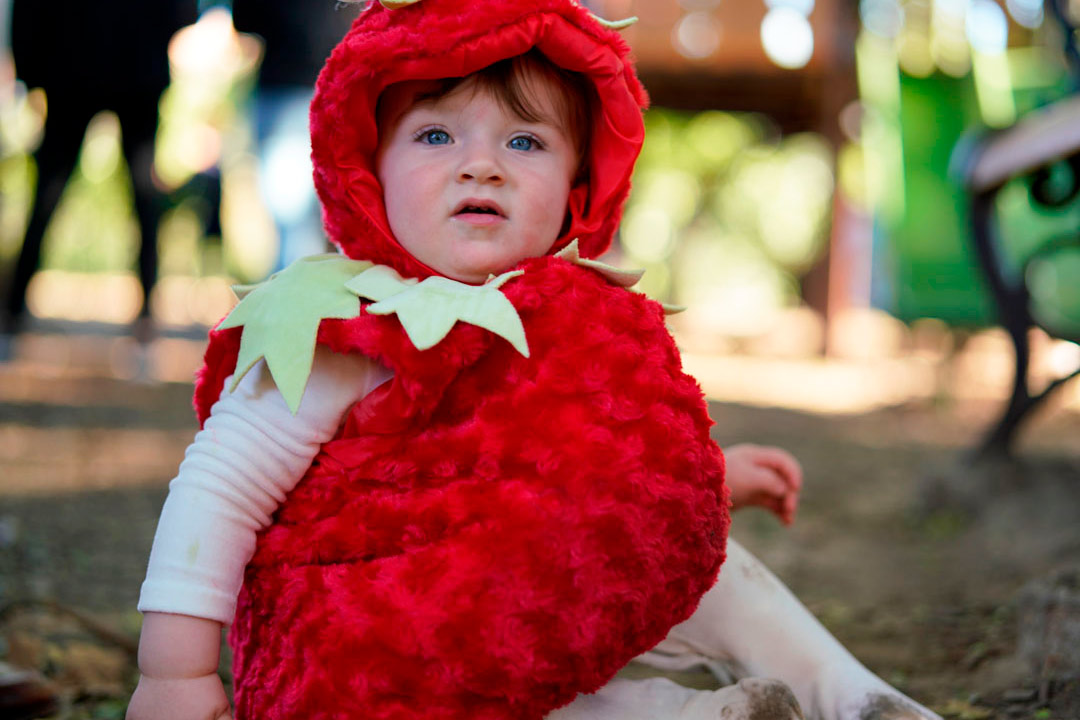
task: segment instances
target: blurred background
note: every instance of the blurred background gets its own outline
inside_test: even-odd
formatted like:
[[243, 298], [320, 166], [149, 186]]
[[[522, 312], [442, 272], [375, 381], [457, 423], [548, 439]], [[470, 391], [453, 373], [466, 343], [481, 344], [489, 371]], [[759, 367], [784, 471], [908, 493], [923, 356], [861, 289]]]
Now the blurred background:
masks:
[[[1067, 63], [1068, 32], [1037, 0], [924, 2], [827, 0], [749, 2], [593, 0], [593, 9], [603, 17], [640, 17], [626, 32], [653, 100], [645, 146], [620, 238], [621, 262], [648, 270], [640, 289], [654, 297], [690, 308], [674, 325], [690, 352], [868, 359], [909, 354], [934, 361], [961, 350], [987, 356], [950, 391], [969, 393], [1006, 393], [1011, 384], [1008, 342], [991, 329], [999, 321], [986, 280], [976, 261], [967, 190], [956, 167], [958, 142], [1014, 125], [1021, 117], [1068, 96], [1076, 81]], [[80, 149], [73, 151], [69, 181], [40, 229], [40, 270], [27, 280], [25, 320], [90, 322], [121, 336], [144, 309], [162, 337], [199, 336], [232, 305], [231, 283], [257, 281], [289, 261], [325, 247], [308, 172], [305, 107], [320, 59], [356, 13], [356, 7], [322, 8], [323, 17], [287, 25], [288, 14], [247, 11], [240, 0], [238, 35], [224, 6], [213, 8], [167, 47], [171, 82], [162, 95], [152, 170], [156, 223], [143, 233], [118, 116], [108, 107], [88, 116]], [[2, 82], [0, 250], [4, 287], [9, 289], [32, 210], [48, 90], [23, 81], [8, 54]], [[1034, 319], [1050, 333], [1035, 332], [1032, 371], [1042, 381], [1080, 364], [1080, 348], [1060, 342], [1080, 335], [1080, 253], [1073, 247], [1026, 269]], [[1075, 179], [1064, 154], [1051, 170], [1069, 201], [1051, 211], [1035, 205], [1024, 176], [1013, 177], [995, 198], [1006, 271], [1015, 273], [1046, 237], [1076, 229]], [[944, 389], [915, 368], [881, 397], [852, 398], [853, 388], [828, 388], [823, 398], [789, 398], [790, 403], [846, 406], [895, 401], [897, 393], [926, 397]], [[112, 347], [116, 374], [185, 380], [190, 368], [158, 357], [181, 351], [172, 349], [141, 360]], [[157, 282], [141, 284], [137, 266], [144, 233], [156, 250]], [[37, 356], [31, 332], [20, 349], [8, 341], [2, 349], [16, 360]], [[1063, 388], [1059, 402], [1078, 408], [1080, 385]], [[1076, 3], [1063, 2], [1062, 13], [1077, 15]]]
[[[608, 20], [638, 16], [624, 32], [653, 101], [633, 192], [609, 262], [647, 270], [639, 289], [654, 298], [689, 308], [670, 320], [687, 368], [712, 402], [718, 440], [776, 443], [795, 451], [807, 470], [802, 516], [790, 531], [752, 510], [737, 519], [735, 530], [871, 668], [952, 718], [1080, 718], [1077, 655], [1063, 651], [1054, 638], [1080, 638], [1079, 582], [1060, 574], [1080, 561], [1080, 110], [1077, 104], [1080, 3], [1075, 0], [591, 0], [584, 5]], [[131, 653], [140, 618], [133, 610], [158, 509], [194, 427], [189, 395], [208, 329], [234, 302], [229, 286], [263, 279], [288, 261], [326, 248], [311, 187], [306, 111], [318, 66], [358, 12], [331, 0], [234, 0], [232, 4], [0, 0], [0, 286], [7, 300], [0, 334], [0, 657], [52, 681], [58, 701], [46, 717], [120, 717], [134, 678]], [[1031, 610], [1072, 582], [1071, 609], [1048, 631], [1045, 614]], [[140, 145], [138, 117], [153, 116]]]

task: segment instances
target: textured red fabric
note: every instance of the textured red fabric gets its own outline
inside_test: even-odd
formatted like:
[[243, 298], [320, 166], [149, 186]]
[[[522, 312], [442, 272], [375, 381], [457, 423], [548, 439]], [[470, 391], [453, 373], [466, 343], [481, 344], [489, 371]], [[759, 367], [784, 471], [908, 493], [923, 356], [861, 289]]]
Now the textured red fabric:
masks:
[[[531, 353], [527, 359], [487, 330], [460, 323], [430, 351], [416, 351], [394, 315], [322, 321], [318, 341], [336, 351], [365, 354], [393, 370], [394, 378], [352, 409], [339, 436], [327, 444], [258, 539], [231, 632], [237, 720], [326, 719], [531, 720], [601, 686], [632, 657], [652, 647], [693, 610], [723, 562], [728, 523], [722, 454], [709, 437], [710, 422], [699, 387], [684, 373], [658, 304], [608, 282], [595, 272], [551, 256], [522, 262], [525, 273], [501, 287], [521, 316]], [[595, 257], [611, 244], [643, 137], [640, 110], [648, 101], [629, 64], [627, 45], [571, 0], [425, 0], [393, 11], [371, 3], [333, 54], [319, 79], [311, 117], [315, 178], [329, 235], [349, 256], [391, 266], [404, 276], [424, 277], [434, 272], [404, 252], [390, 232], [371, 159], [377, 143], [374, 108], [383, 88], [400, 80], [461, 76], [537, 47], [557, 64], [591, 77], [600, 100], [591, 138], [589, 183], [571, 194], [571, 226], [555, 248], [577, 237], [584, 257]], [[194, 399], [202, 422], [235, 365], [241, 330], [213, 331]]]
[[600, 100], [591, 140], [589, 185], [573, 190], [570, 201], [571, 225], [555, 245], [556, 251], [576, 237], [583, 257], [597, 257], [610, 246], [630, 185], [630, 176], [644, 136], [641, 110], [648, 100], [629, 63], [629, 48], [616, 32], [601, 27], [588, 12], [571, 0], [425, 0], [404, 8], [389, 11], [373, 1], [333, 53], [318, 80], [311, 112], [312, 145], [316, 187], [324, 208], [324, 224], [331, 239], [350, 257], [392, 266], [404, 276], [424, 278], [434, 272], [404, 252], [390, 232], [382, 201], [382, 190], [373, 172], [373, 157], [378, 141], [375, 117], [377, 98], [388, 85], [404, 80], [465, 76], [500, 60], [518, 55], [536, 47], [561, 67], [586, 74], [594, 83]]
[[[396, 372], [393, 380], [353, 409], [339, 437], [328, 443], [262, 535], [248, 569], [233, 631], [237, 719], [332, 718], [537, 719], [581, 693], [596, 690], [633, 657], [657, 644], [672, 626], [690, 615], [723, 561], [728, 521], [722, 455], [708, 437], [709, 421], [698, 385], [684, 374], [658, 304], [559, 258], [526, 260], [523, 275], [502, 287], [522, 318], [531, 349], [528, 359], [488, 331], [459, 323], [441, 344], [423, 353], [412, 347], [395, 317], [364, 315], [352, 321], [323, 321], [319, 340], [335, 350], [376, 356]], [[215, 333], [210, 354], [234, 352], [236, 333]], [[202, 394], [201, 415], [213, 392]]]

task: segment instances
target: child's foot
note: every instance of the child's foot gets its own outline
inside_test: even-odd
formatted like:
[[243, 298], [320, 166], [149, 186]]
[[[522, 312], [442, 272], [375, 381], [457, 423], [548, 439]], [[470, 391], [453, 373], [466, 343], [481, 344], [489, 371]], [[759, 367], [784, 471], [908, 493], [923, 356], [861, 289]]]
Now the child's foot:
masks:
[[746, 678], [732, 685], [710, 692], [698, 692], [686, 703], [681, 712], [671, 717], [684, 720], [804, 720], [803, 714], [791, 689], [781, 681], [764, 678]]
[[824, 720], [941, 720], [940, 716], [890, 686], [861, 666], [841, 668], [839, 672], [821, 673], [815, 685], [815, 696], [818, 706], [812, 716], [819, 716]]
[[901, 695], [891, 695], [880, 693], [871, 693], [866, 697], [866, 701], [859, 710], [859, 720], [938, 720], [939, 716], [926, 708]]
[[572, 703], [548, 715], [547, 720], [805, 720], [791, 689], [780, 681], [761, 678], [748, 678], [715, 691], [689, 689], [664, 678], [652, 678], [644, 680], [616, 679], [594, 694], [580, 696]]
[[942, 720], [938, 715], [896, 691], [891, 693], [877, 692], [871, 692], [847, 706], [846, 710], [842, 708], [838, 718], [856, 720]]

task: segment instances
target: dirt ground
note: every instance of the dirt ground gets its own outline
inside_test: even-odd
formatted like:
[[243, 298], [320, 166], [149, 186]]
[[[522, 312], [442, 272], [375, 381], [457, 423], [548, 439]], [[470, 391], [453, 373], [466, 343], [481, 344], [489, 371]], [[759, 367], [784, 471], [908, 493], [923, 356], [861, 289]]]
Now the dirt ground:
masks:
[[[975, 720], [1025, 718], [1075, 720], [1080, 717], [1080, 681], [1040, 684], [1034, 670], [1017, 655], [1018, 592], [1029, 582], [1080, 562], [1080, 413], [1048, 406], [1023, 433], [1015, 461], [972, 464], [965, 454], [1000, 409], [997, 401], [918, 401], [858, 415], [827, 415], [735, 404], [714, 404], [715, 434], [722, 444], [750, 441], [786, 446], [803, 461], [807, 480], [799, 517], [789, 530], [758, 510], [736, 516], [733, 534], [760, 556], [855, 654], [881, 676], [948, 717]], [[121, 339], [41, 337], [49, 351], [26, 352], [0, 368], [0, 660], [38, 669], [56, 683], [64, 700], [56, 718], [121, 718], [135, 675], [132, 653], [140, 619], [134, 608], [158, 512], [169, 481], [194, 431], [188, 383], [139, 380], [112, 377], [139, 359]], [[182, 363], [198, 358], [198, 342], [179, 338], [169, 352]], [[690, 673], [680, 679], [700, 685], [703, 676]]]

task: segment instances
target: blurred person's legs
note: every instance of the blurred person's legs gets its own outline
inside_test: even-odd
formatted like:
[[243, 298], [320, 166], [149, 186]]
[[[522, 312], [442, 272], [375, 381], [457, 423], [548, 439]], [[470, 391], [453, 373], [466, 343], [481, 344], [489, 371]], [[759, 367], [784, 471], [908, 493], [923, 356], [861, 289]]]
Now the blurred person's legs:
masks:
[[143, 299], [135, 326], [136, 338], [147, 341], [152, 333], [150, 299], [157, 278], [158, 266], [157, 230], [164, 208], [165, 198], [155, 184], [153, 170], [155, 139], [158, 123], [158, 103], [160, 92], [132, 94], [120, 97], [112, 104], [120, 121], [123, 151], [132, 177], [134, 205], [140, 229], [140, 243], [138, 257], [138, 275], [143, 294]]
[[204, 275], [224, 274], [223, 251], [223, 229], [221, 224], [222, 182], [220, 165], [215, 165], [193, 175], [187, 182], [171, 195], [174, 204], [188, 204], [194, 211], [202, 227], [203, 243], [200, 249], [198, 272]]
[[901, 694], [867, 669], [821, 624], [777, 577], [738, 543], [729, 539], [728, 557], [713, 588], [706, 593], [692, 617], [672, 629], [666, 639], [652, 651], [639, 658], [644, 663], [666, 669], [683, 669], [699, 663], [713, 668], [719, 665], [731, 674], [717, 673], [723, 681], [745, 676], [776, 678], [790, 686], [807, 718], [818, 720], [940, 720], [936, 714]]
[[[113, 109], [121, 124], [122, 148], [132, 179], [134, 206], [140, 229], [140, 245], [138, 255], [138, 275], [143, 292], [143, 299], [134, 330], [140, 341], [152, 336], [149, 299], [157, 277], [157, 227], [163, 212], [164, 198], [155, 185], [153, 175], [154, 144], [158, 120], [158, 92], [121, 93], [112, 98], [47, 91], [47, 112], [41, 144], [34, 154], [37, 171], [37, 180], [30, 218], [8, 288], [0, 329], [5, 335], [16, 335], [25, 322], [27, 290], [34, 274], [40, 268], [42, 247], [45, 233], [77, 162], [89, 120], [102, 109]], [[11, 353], [10, 338], [0, 350]]]
[[2, 331], [6, 334], [16, 334], [23, 325], [26, 309], [26, 294], [30, 281], [40, 265], [42, 242], [49, 222], [77, 162], [88, 122], [101, 109], [100, 100], [69, 94], [62, 92], [47, 93], [47, 112], [41, 144], [33, 155], [38, 170], [31, 214], [5, 299]]
[[313, 183], [308, 118], [312, 91], [309, 87], [285, 88], [258, 88], [255, 99], [255, 126], [258, 151], [260, 193], [277, 230], [279, 238], [279, 251], [274, 271], [279, 270], [302, 257], [327, 251], [328, 244], [322, 228], [319, 207]]

